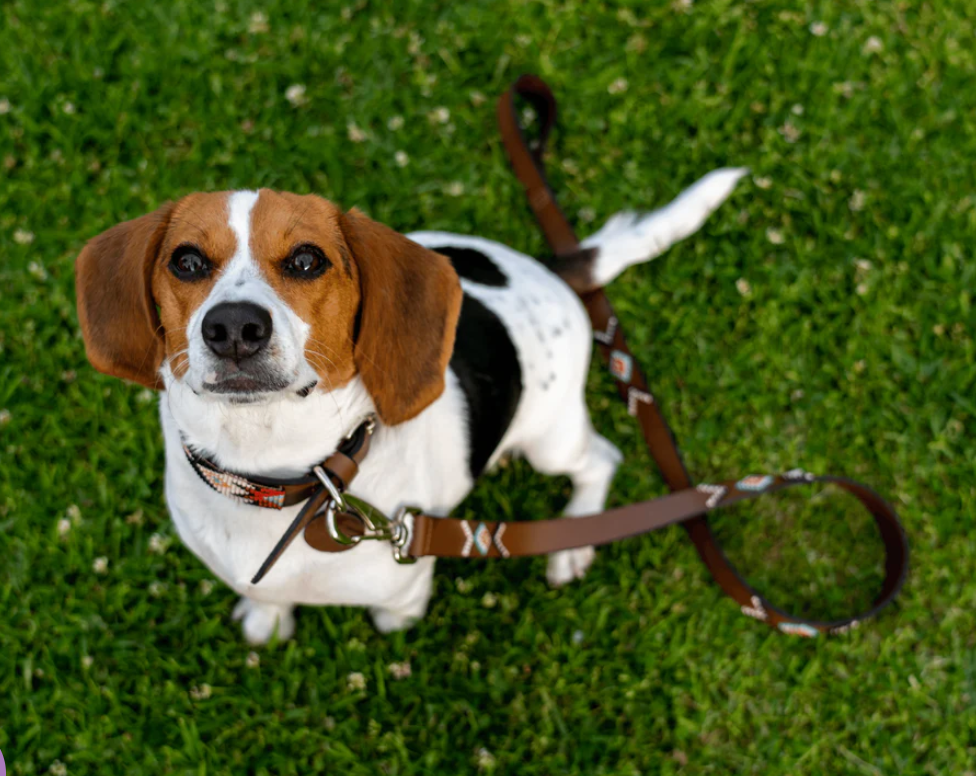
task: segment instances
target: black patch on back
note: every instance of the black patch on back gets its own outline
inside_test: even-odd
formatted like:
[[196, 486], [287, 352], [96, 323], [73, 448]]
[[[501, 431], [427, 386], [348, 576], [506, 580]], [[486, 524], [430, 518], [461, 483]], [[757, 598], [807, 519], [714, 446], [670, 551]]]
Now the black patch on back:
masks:
[[505, 327], [497, 316], [474, 297], [464, 294], [459, 318], [455, 345], [450, 365], [458, 380], [467, 400], [470, 448], [468, 464], [473, 478], [477, 478], [482, 473], [513, 419], [523, 389], [521, 369], [515, 348]]
[[449, 246], [447, 247], [436, 247], [431, 249], [449, 258], [455, 270], [460, 277], [482, 285], [497, 287], [508, 287], [508, 279], [486, 255], [476, 250], [470, 248]]

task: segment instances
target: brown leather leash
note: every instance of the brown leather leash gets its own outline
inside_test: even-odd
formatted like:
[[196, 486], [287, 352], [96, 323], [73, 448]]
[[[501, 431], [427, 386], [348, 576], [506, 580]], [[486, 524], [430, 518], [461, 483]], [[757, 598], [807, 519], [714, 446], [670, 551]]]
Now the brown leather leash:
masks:
[[[596, 341], [630, 414], [638, 419], [650, 453], [672, 493], [653, 500], [631, 504], [586, 517], [564, 517], [533, 521], [481, 521], [424, 515], [420, 510], [404, 508], [392, 519], [345, 493], [367, 451], [376, 420], [367, 418], [346, 438], [339, 450], [303, 478], [284, 480], [246, 476], [224, 471], [187, 448], [187, 457], [206, 483], [221, 493], [256, 506], [278, 509], [306, 498], [305, 504], [251, 582], [257, 583], [270, 569], [301, 530], [309, 546], [324, 552], [344, 551], [367, 539], [390, 541], [396, 561], [408, 564], [423, 556], [477, 558], [532, 556], [592, 545], [601, 545], [680, 523], [686, 528], [703, 562], [721, 588], [738, 603], [743, 613], [785, 633], [806, 636], [847, 631], [878, 612], [896, 597], [908, 572], [908, 541], [895, 512], [884, 499], [861, 483], [842, 477], [812, 475], [798, 469], [776, 476], [751, 476], [721, 483], [693, 485], [671, 432], [626, 341], [619, 321], [603, 291], [589, 286], [585, 257], [573, 230], [559, 208], [546, 180], [542, 159], [547, 139], [556, 120], [556, 102], [550, 89], [540, 78], [525, 74], [499, 99], [498, 118], [507, 152], [555, 256], [553, 268], [578, 291], [589, 313]], [[706, 515], [714, 510], [791, 487], [811, 483], [831, 483], [854, 495], [874, 518], [886, 549], [885, 576], [880, 593], [866, 612], [834, 621], [810, 621], [773, 606], [747, 583], [724, 555], [709, 527]], [[539, 140], [531, 149], [516, 118], [515, 96], [524, 97], [537, 111], [542, 126]]]

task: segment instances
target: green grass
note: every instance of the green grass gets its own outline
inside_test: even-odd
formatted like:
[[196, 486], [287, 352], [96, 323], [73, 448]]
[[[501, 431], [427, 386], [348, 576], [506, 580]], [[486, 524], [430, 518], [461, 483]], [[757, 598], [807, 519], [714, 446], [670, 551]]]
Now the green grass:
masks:
[[[959, 774], [976, 771], [976, 593], [973, 291], [976, 274], [976, 73], [971, 6], [966, 0], [819, 2], [700, 0], [686, 9], [663, 2], [357, 2], [341, 8], [305, 0], [173, 0], [169, 3], [5, 0], [0, 12], [0, 161], [0, 452], [0, 745], [12, 774], [73, 774], [460, 774], [480, 770], [524, 774]], [[712, 585], [680, 528], [605, 548], [585, 581], [555, 592], [543, 582], [544, 560], [439, 566], [430, 615], [410, 632], [382, 638], [359, 609], [304, 609], [295, 641], [262, 649], [256, 668], [229, 614], [235, 598], [176, 540], [162, 498], [163, 455], [153, 398], [141, 389], [98, 375], [86, 363], [75, 317], [72, 263], [84, 241], [114, 223], [194, 190], [264, 186], [322, 194], [398, 227], [476, 232], [542, 256], [545, 247], [500, 148], [493, 99], [521, 72], [538, 72], [554, 86], [563, 110], [551, 153], [554, 188], [583, 234], [619, 208], [661, 204], [714, 166], [748, 164], [754, 173], [703, 230], [654, 264], [631, 270], [609, 291], [697, 478], [706, 480], [793, 467], [855, 475], [889, 496], [901, 511], [913, 545], [913, 570], [901, 598], [882, 618], [847, 636], [808, 641], [781, 636], [746, 618]], [[866, 517], [827, 497], [811, 505], [786, 496], [716, 520], [731, 553], [775, 600], [812, 614], [837, 614], [871, 599], [881, 553]], [[595, 421], [628, 455], [611, 495], [614, 504], [665, 492], [607, 377], [594, 371], [590, 390]], [[516, 518], [558, 511], [567, 488], [516, 463], [484, 481], [459, 512]], [[292, 107], [284, 91], [304, 83], [307, 103]], [[395, 681], [387, 666], [405, 660], [413, 675]], [[173, 540], [165, 554], [149, 550], [155, 532]], [[365, 692], [348, 689], [352, 672], [365, 675]], [[351, 143], [350, 124], [367, 136]]]

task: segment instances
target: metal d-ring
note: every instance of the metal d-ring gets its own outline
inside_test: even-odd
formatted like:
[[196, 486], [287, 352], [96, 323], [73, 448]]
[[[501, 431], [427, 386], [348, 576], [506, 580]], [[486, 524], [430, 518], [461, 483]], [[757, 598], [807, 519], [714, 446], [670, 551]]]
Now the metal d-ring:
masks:
[[340, 510], [345, 511], [346, 505], [342, 495], [321, 465], [317, 465], [311, 469], [321, 482], [330, 495], [333, 506], [338, 506]]
[[393, 556], [397, 563], [406, 565], [415, 563], [418, 559], [408, 554], [413, 537], [413, 525], [412, 520], [407, 520], [407, 517], [413, 517], [415, 512], [420, 512], [415, 508], [405, 506], [400, 508], [391, 524], [392, 532], [390, 539], [393, 546]]

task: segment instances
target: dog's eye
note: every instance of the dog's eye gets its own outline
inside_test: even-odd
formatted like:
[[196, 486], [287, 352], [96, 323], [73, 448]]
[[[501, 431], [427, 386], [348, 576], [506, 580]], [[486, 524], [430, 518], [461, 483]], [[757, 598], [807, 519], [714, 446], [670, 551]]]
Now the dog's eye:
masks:
[[203, 256], [199, 249], [194, 246], [179, 246], [174, 252], [169, 263], [169, 269], [179, 280], [190, 281], [206, 278], [210, 275], [212, 268], [211, 262]]
[[282, 268], [285, 274], [292, 277], [304, 279], [310, 279], [320, 276], [331, 264], [322, 251], [316, 246], [307, 244], [296, 247], [288, 257], [282, 262]]

